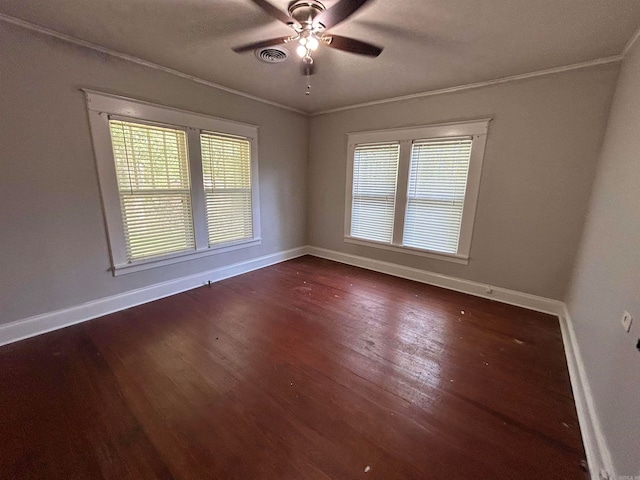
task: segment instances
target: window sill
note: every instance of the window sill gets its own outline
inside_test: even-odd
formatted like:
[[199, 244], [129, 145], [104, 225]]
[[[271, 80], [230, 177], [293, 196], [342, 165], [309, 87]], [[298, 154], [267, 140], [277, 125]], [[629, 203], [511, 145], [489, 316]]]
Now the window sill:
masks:
[[128, 264], [117, 265], [112, 268], [113, 276], [118, 276], [177, 263], [193, 260], [212, 255], [220, 254], [235, 250], [256, 246], [261, 244], [261, 238], [253, 238], [255, 239], [245, 240], [223, 244], [197, 251], [182, 252], [170, 254], [145, 260], [136, 261]]
[[366, 240], [349, 236], [344, 236], [344, 241], [348, 243], [370, 247], [378, 248], [391, 251], [419, 256], [466, 265], [469, 263], [469, 257], [467, 256], [442, 253], [414, 248], [405, 246], [388, 244], [369, 240]]

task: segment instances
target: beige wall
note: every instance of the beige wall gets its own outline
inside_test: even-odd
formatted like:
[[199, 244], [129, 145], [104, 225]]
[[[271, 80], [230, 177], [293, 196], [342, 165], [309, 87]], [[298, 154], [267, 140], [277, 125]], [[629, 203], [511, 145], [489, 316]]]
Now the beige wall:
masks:
[[[5, 323], [210, 269], [219, 266], [299, 246], [305, 245], [305, 209], [308, 127], [307, 117], [202, 85], [168, 74], [41, 35], [0, 21], [0, 147], [0, 284], [0, 323]], [[82, 87], [108, 92], [238, 121], [259, 125], [259, 153], [260, 189], [263, 242], [260, 246], [113, 278], [107, 270], [110, 264], [89, 127]]]
[[[310, 131], [310, 156], [308, 174], [308, 244], [409, 266], [556, 299], [564, 298], [572, 267], [618, 71], [616, 63], [454, 93], [383, 104], [312, 117]], [[347, 133], [351, 132], [491, 117], [471, 251], [469, 266], [344, 243], [343, 234], [347, 148]]]
[[[640, 476], [640, 353], [634, 347], [640, 336], [640, 41], [636, 41], [635, 47], [626, 55], [618, 82], [594, 187], [584, 233], [567, 301], [600, 421], [619, 476]], [[630, 312], [635, 320], [630, 334], [625, 334], [620, 322], [624, 309]]]

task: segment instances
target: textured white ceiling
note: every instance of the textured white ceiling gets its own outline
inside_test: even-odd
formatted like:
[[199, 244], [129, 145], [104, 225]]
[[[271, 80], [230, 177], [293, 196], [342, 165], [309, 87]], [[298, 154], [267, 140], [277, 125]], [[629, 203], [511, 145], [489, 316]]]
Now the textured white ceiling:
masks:
[[[232, 46], [290, 33], [288, 28], [265, 14], [248, 0], [0, 0], [0, 12], [47, 28], [266, 99], [309, 112], [314, 112], [364, 102], [489, 80], [588, 61], [621, 53], [640, 23], [640, 1], [633, 0], [374, 0], [332, 31], [386, 47], [380, 57], [371, 59], [321, 47], [315, 55], [318, 74], [312, 77], [312, 95], [305, 96], [305, 79], [299, 72], [299, 60], [293, 51], [285, 64], [267, 64], [259, 61], [252, 53], [236, 54], [231, 50]], [[271, 0], [285, 11], [289, 0]], [[336, 0], [326, 0], [325, 5], [329, 8]]]

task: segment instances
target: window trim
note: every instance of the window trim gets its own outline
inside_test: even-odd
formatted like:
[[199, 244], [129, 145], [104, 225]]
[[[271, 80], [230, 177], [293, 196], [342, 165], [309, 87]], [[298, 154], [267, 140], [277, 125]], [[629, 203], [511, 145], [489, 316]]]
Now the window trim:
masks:
[[[345, 199], [344, 242], [373, 247], [468, 265], [484, 157], [488, 127], [491, 117], [474, 120], [426, 125], [421, 126], [372, 131], [348, 133], [348, 151]], [[408, 193], [409, 172], [411, 159], [411, 149], [413, 141], [460, 136], [472, 136], [473, 140], [457, 253], [451, 254], [402, 245]], [[351, 236], [352, 193], [353, 183], [354, 151], [358, 144], [398, 141], [400, 145], [400, 158], [398, 167], [393, 238], [390, 244], [360, 238]]]
[[[88, 89], [81, 89], [85, 94], [99, 182], [112, 271], [114, 276], [148, 269], [255, 246], [261, 243], [258, 170], [258, 126], [223, 119]], [[109, 118], [186, 130], [191, 187], [192, 212], [194, 227], [195, 250], [173, 253], [151, 258], [129, 262], [126, 251], [124, 231], [109, 125]], [[208, 243], [205, 196], [203, 185], [202, 168], [199, 136], [201, 131], [205, 131], [244, 137], [249, 140], [251, 152], [251, 190], [253, 229], [253, 238], [224, 243], [210, 247]]]

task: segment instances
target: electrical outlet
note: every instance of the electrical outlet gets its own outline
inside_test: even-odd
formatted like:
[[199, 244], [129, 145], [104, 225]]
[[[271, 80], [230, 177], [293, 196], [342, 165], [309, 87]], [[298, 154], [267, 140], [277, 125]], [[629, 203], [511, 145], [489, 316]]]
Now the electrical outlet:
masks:
[[633, 320], [629, 312], [625, 311], [623, 314], [621, 321], [622, 326], [626, 333], [630, 333], [631, 325]]

